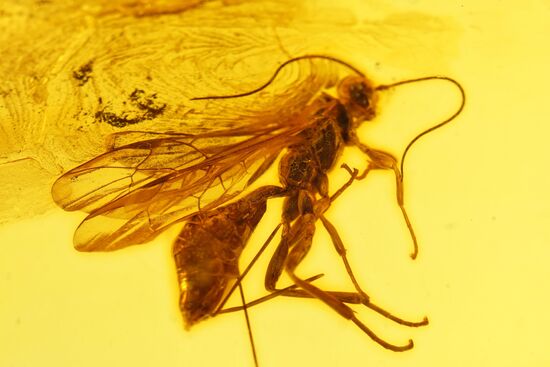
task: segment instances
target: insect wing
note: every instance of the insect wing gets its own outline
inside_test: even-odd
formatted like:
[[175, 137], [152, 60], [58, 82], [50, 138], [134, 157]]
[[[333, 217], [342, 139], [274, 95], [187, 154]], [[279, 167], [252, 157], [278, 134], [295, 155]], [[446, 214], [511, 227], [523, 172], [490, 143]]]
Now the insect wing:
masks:
[[[106, 251], [147, 242], [172, 224], [184, 220], [200, 209], [211, 209], [238, 195], [247, 185], [259, 177], [273, 162], [281, 150], [300, 139], [298, 134], [312, 122], [302, 117], [308, 115], [287, 106], [277, 111], [273, 108], [251, 118], [243, 111], [242, 122], [226, 129], [197, 134], [188, 134], [141, 132], [124, 132], [113, 135], [109, 151], [68, 172], [56, 181], [52, 189], [52, 196], [57, 204], [67, 210], [81, 210], [90, 213], [75, 232], [74, 241], [76, 248], [83, 251]], [[316, 88], [299, 88], [299, 95], [307, 100]], [[326, 85], [332, 81], [333, 73], [321, 73], [324, 77], [316, 82]], [[204, 101], [211, 108], [218, 104]], [[308, 106], [314, 110], [318, 106]]]
[[[54, 200], [59, 206], [68, 211], [80, 210], [90, 213], [102, 207], [108, 203], [149, 184], [158, 179], [166, 180], [169, 175], [179, 171], [181, 180], [187, 168], [204, 161], [208, 153], [200, 150], [200, 140], [193, 143], [190, 137], [173, 138], [161, 138], [136, 142], [119, 147], [113, 146], [111, 150], [67, 172], [56, 181], [52, 188], [52, 195]], [[206, 149], [211, 154], [215, 153], [214, 148]], [[212, 146], [216, 142], [209, 141]]]
[[75, 232], [74, 242], [77, 249], [83, 251], [107, 251], [147, 242], [171, 225], [186, 219], [200, 209], [211, 209], [238, 195], [251, 181], [260, 175], [256, 172], [265, 170], [283, 148], [299, 138], [292, 133], [300, 129], [296, 125], [283, 133], [264, 134], [246, 138], [240, 137], [241, 141], [221, 146], [216, 144], [221, 138], [213, 135], [199, 137], [184, 135], [148, 140], [118, 147], [66, 173], [54, 185], [52, 189], [54, 200], [66, 210], [83, 210], [90, 213]]

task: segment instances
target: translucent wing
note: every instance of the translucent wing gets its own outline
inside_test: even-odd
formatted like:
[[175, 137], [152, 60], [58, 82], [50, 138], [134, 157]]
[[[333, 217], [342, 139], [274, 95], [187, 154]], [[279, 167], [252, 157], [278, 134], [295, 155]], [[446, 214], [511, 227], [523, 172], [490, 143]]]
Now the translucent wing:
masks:
[[[68, 172], [58, 179], [53, 186], [52, 195], [56, 203], [67, 210], [82, 210], [90, 213], [76, 231], [74, 239], [76, 249], [87, 251], [108, 251], [149, 241], [169, 226], [185, 219], [200, 209], [209, 209], [217, 206], [236, 196], [268, 168], [283, 148], [299, 140], [297, 133], [303, 128], [300, 122], [284, 127], [256, 127], [251, 136], [244, 136], [241, 129], [215, 132], [201, 135], [175, 134], [126, 133], [114, 136], [111, 150]], [[156, 137], [120, 146], [121, 141], [137, 139], [144, 136]]]
[[[134, 0], [89, 0], [84, 7], [79, 1], [33, 1], [3, 0], [1, 4], [0, 61], [0, 190], [19, 194], [4, 197], [0, 204], [0, 223], [43, 212], [50, 207], [50, 188], [52, 180], [63, 172], [104, 152], [104, 138], [110, 134], [128, 130], [198, 133], [213, 129], [233, 128], [275, 110], [278, 117], [301, 108], [313, 94], [327, 83], [329, 65], [319, 62], [296, 64], [286, 70], [270, 90], [253, 98], [233, 100], [229, 110], [226, 103], [192, 102], [190, 98], [212, 94], [232, 94], [250, 90], [269, 78], [275, 68], [290, 57], [306, 54], [320, 53], [343, 57], [367, 71], [377, 69], [376, 65], [410, 69], [418, 74], [427, 74], [436, 69], [445, 69], [454, 60], [461, 29], [448, 17], [437, 18], [433, 13], [397, 12], [394, 5], [362, 1], [360, 7], [348, 7], [345, 3], [313, 0], [200, 1]], [[438, 49], [437, 59], [428, 51]]]

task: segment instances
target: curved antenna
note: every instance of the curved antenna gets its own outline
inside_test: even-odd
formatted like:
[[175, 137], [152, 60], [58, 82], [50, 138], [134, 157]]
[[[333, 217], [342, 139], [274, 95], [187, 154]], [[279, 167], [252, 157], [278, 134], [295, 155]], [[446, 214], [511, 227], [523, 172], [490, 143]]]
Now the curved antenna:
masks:
[[365, 77], [365, 76], [360, 70], [348, 63], [344, 61], [334, 57], [326, 55], [314, 54], [309, 55], [305, 55], [292, 58], [286, 61], [279, 66], [274, 73], [270, 79], [265, 83], [259, 87], [253, 90], [247, 92], [231, 95], [208, 96], [191, 98], [191, 100], [219, 99], [237, 98], [248, 96], [256, 93], [266, 88], [270, 84], [274, 81], [283, 68], [292, 63], [302, 60], [322, 59], [331, 61], [344, 66], [351, 70], [360, 76]]
[[466, 94], [461, 84], [453, 78], [442, 76], [429, 76], [418, 78], [405, 80], [390, 84], [378, 86], [375, 90], [384, 90], [396, 87], [401, 85], [431, 80], [443, 80], [448, 81], [455, 85], [459, 90], [462, 100], [458, 109], [449, 117], [440, 123], [422, 132], [409, 142], [405, 149], [400, 162], [401, 177], [401, 181], [403, 181], [404, 173], [404, 163], [406, 156], [412, 145], [418, 141], [421, 138], [431, 132], [449, 123], [461, 113], [464, 107], [466, 99]]

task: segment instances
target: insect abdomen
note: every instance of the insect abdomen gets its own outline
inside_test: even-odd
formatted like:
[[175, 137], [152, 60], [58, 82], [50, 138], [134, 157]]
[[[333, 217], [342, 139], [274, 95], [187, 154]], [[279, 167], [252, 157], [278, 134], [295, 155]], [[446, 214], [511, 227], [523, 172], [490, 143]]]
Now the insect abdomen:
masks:
[[[187, 223], [174, 243], [173, 251], [176, 264], [181, 295], [180, 300], [180, 308], [187, 328], [212, 314], [223, 297], [229, 281], [238, 277], [237, 262], [242, 249], [239, 239], [232, 236], [231, 240], [220, 241], [213, 233], [212, 223], [205, 224]], [[210, 221], [211, 217], [204, 220]]]
[[266, 186], [255, 191], [244, 198], [227, 206], [193, 216], [185, 225], [174, 243], [173, 253], [176, 264], [180, 289], [180, 308], [187, 328], [201, 320], [213, 315], [222, 301], [229, 287], [239, 276], [238, 264], [239, 258], [250, 236], [265, 212], [267, 199], [281, 192], [280, 188], [273, 186]]

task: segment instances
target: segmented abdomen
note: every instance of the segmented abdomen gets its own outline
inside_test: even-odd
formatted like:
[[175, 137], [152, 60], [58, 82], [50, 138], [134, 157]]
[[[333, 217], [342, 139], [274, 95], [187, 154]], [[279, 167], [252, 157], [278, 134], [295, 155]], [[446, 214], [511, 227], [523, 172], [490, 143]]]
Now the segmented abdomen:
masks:
[[201, 320], [210, 316], [214, 313], [222, 301], [228, 289], [239, 276], [238, 260], [250, 236], [265, 212], [267, 199], [282, 192], [281, 188], [274, 186], [264, 186], [236, 202], [220, 208], [206, 212], [201, 212], [192, 217], [185, 225], [174, 243], [173, 253], [176, 264], [180, 289], [180, 308], [187, 328]]

